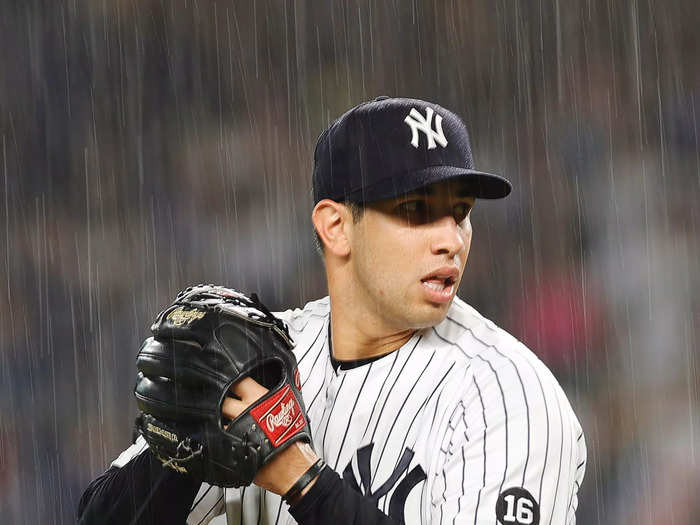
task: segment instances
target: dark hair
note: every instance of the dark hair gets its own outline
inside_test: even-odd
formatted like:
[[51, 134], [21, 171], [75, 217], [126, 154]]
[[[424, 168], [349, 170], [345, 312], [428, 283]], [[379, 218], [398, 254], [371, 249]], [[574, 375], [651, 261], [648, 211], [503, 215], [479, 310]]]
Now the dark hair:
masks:
[[[365, 207], [363, 203], [357, 202], [342, 202], [342, 204], [349, 208], [351, 212], [353, 219], [353, 224], [357, 224], [361, 219], [365, 211]], [[323, 246], [324, 248], [323, 242], [320, 236], [314, 226], [314, 233], [316, 250], [320, 254], [322, 258], [324, 257]]]

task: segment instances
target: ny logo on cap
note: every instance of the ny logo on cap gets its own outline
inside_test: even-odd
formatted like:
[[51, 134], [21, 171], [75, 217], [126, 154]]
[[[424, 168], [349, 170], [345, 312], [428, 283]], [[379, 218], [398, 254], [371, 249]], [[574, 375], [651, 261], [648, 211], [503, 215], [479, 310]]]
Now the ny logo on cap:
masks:
[[426, 134], [428, 142], [428, 149], [436, 149], [436, 142], [445, 148], [448, 142], [442, 130], [442, 117], [438, 114], [435, 115], [435, 131], [431, 127], [434, 111], [429, 106], [426, 110], [426, 115], [424, 118], [419, 111], [414, 108], [412, 108], [409, 114], [404, 120], [410, 127], [412, 132], [411, 144], [417, 149], [419, 145], [419, 139], [418, 130], [422, 131]]

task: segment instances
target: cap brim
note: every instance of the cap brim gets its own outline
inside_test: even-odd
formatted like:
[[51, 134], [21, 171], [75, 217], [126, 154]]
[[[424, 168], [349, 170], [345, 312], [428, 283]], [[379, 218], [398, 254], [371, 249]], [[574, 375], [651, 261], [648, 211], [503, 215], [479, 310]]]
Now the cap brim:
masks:
[[372, 202], [390, 198], [409, 193], [429, 185], [448, 180], [462, 179], [467, 195], [482, 199], [499, 199], [508, 196], [512, 188], [510, 182], [501, 176], [489, 173], [457, 167], [440, 165], [427, 168], [398, 176], [390, 176], [370, 186], [353, 191], [345, 196], [345, 201]]

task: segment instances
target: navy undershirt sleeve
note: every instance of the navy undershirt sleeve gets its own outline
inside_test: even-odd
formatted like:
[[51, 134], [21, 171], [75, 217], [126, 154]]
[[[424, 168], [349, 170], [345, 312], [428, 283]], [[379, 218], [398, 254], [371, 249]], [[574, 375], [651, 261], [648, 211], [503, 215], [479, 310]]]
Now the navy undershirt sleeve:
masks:
[[[201, 484], [190, 477], [162, 467], [161, 463], [147, 450], [127, 463], [122, 468], [112, 467], [92, 482], [84, 492], [79, 504], [78, 517], [80, 525], [99, 524], [112, 525], [133, 523], [137, 525], [174, 524], [185, 524], [192, 505]], [[400, 525], [399, 521], [390, 518], [379, 510], [374, 502], [360, 494], [342, 480], [336, 472], [325, 467], [314, 485], [297, 504], [290, 508], [290, 512], [299, 525], [318, 525], [330, 523], [337, 525]], [[133, 521], [138, 512], [138, 521]]]
[[[193, 502], [201, 484], [188, 475], [163, 467], [161, 462], [148, 449], [120, 468], [112, 467], [92, 481], [81, 497], [78, 508], [78, 524], [83, 525], [94, 524], [113, 525], [134, 523], [138, 525], [173, 524], [185, 524]], [[139, 514], [138, 521], [132, 521]]]
[[401, 525], [402, 523], [387, 516], [377, 508], [375, 502], [355, 491], [351, 486], [344, 482], [336, 472], [330, 468], [325, 468], [320, 474], [316, 482], [311, 488], [295, 505], [290, 508], [290, 513], [300, 525], [326, 525], [330, 523], [337, 525]]

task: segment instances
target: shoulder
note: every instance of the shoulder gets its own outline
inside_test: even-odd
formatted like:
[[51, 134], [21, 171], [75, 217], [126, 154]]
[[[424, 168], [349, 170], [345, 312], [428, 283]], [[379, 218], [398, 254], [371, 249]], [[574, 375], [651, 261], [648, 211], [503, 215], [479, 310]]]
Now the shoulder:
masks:
[[551, 374], [547, 368], [532, 351], [512, 335], [479, 313], [476, 309], [457, 297], [453, 302], [444, 321], [433, 328], [434, 335], [446, 345], [458, 348], [465, 359], [471, 362], [472, 366], [480, 368], [486, 363], [490, 363], [494, 366], [500, 368], [507, 366], [536, 368], [538, 373]]
[[483, 316], [475, 309], [456, 296], [449, 309], [446, 318], [427, 332], [428, 340], [439, 346], [461, 354], [462, 359], [471, 365], [478, 367], [480, 363], [487, 361], [507, 362], [515, 356], [525, 354], [529, 357], [537, 359], [535, 355], [514, 337], [491, 321]]
[[478, 402], [479, 396], [483, 399], [489, 394], [507, 404], [510, 399], [525, 404], [529, 398], [555, 398], [567, 408], [569, 404], [565, 394], [558, 381], [544, 363], [527, 347], [512, 335], [482, 315], [475, 309], [460, 299], [456, 297], [446, 318], [443, 322], [433, 328], [434, 335], [446, 345], [458, 349], [464, 361], [468, 363], [469, 373], [461, 385], [462, 401], [466, 398]]
[[497, 350], [512, 352], [518, 346], [524, 347], [519, 341], [510, 334], [482, 315], [474, 308], [456, 296], [444, 321], [434, 328], [435, 334], [446, 343], [459, 346], [467, 357], [472, 359], [477, 356], [490, 350]]
[[325, 318], [330, 312], [330, 301], [328, 296], [306, 303], [302, 308], [293, 308], [278, 312], [274, 312], [275, 316], [283, 320], [288, 324], [297, 325], [307, 319], [313, 317], [321, 317]]
[[274, 313], [275, 316], [283, 320], [289, 328], [293, 340], [298, 344], [309, 334], [315, 334], [325, 325], [330, 313], [330, 301], [328, 296], [309, 302], [301, 308], [296, 308]]

